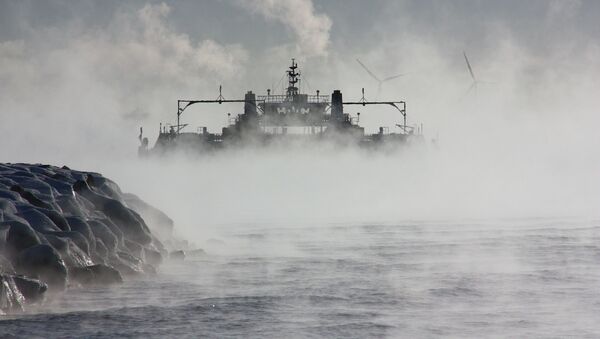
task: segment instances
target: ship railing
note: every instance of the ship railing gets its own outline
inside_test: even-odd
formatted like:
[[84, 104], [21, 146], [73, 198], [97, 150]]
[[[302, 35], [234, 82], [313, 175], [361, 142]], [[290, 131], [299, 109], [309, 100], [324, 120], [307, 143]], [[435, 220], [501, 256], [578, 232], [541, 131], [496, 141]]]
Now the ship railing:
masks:
[[308, 102], [311, 103], [329, 103], [330, 101], [329, 97], [328, 96], [316, 95], [308, 95], [307, 98]]
[[[291, 97], [286, 95], [269, 95], [265, 96], [257, 96], [257, 101], [261, 101], [267, 103], [280, 103], [291, 102], [293, 101]], [[307, 95], [307, 103], [324, 103], [328, 104], [330, 101], [328, 96], [318, 95]]]

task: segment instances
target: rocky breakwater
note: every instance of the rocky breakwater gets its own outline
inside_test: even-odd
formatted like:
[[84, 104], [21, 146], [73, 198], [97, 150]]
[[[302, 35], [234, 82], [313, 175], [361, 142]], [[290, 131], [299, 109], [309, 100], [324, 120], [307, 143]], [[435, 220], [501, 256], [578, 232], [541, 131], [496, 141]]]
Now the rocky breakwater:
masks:
[[68, 287], [118, 283], [130, 276], [155, 273], [155, 269], [168, 254], [164, 244], [173, 243], [172, 235], [173, 223], [169, 217], [132, 194], [122, 193], [117, 184], [99, 174], [46, 165], [16, 164], [0, 164], [0, 313], [21, 311], [29, 304], [43, 300], [47, 291], [62, 291]]

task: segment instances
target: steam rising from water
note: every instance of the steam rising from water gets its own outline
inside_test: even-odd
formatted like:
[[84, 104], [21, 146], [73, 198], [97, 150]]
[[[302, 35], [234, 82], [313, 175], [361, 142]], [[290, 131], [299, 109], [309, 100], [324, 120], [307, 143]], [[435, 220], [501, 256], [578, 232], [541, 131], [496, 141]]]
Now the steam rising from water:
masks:
[[219, 230], [225, 241], [215, 245], [211, 255], [164, 266], [160, 275], [124, 283], [109, 290], [102, 288], [71, 291], [72, 298], [46, 304], [44, 312], [0, 321], [4, 332], [18, 336], [41, 336], [52, 333], [58, 336], [111, 336], [244, 337], [342, 337], [347, 338], [452, 336], [488, 337], [567, 336], [598, 337], [597, 317], [600, 312], [597, 289], [600, 277], [597, 260], [599, 237], [597, 222], [568, 219], [532, 219], [495, 222], [418, 222], [307, 227], [270, 227], [245, 225], [236, 229]]
[[[451, 153], [430, 146], [413, 148], [390, 154], [375, 154], [347, 149], [297, 149], [293, 152], [283, 151], [246, 150], [221, 154], [193, 160], [170, 158], [157, 161], [148, 160], [136, 165], [109, 166], [105, 172], [121, 182], [126, 190], [137, 192], [173, 216], [180, 232], [188, 239], [205, 240], [214, 236], [214, 231], [237, 224], [250, 223], [256, 225], [286, 223], [320, 224], [327, 223], [386, 222], [414, 219], [441, 220], [439, 219], [572, 216], [593, 216], [596, 212], [598, 180], [590, 180], [597, 167], [577, 171], [584, 179], [573, 178], [570, 166], [580, 159], [572, 158], [570, 164], [557, 163], [552, 156], [531, 161], [527, 157], [497, 156]], [[578, 161], [577, 167], [589, 165]], [[149, 181], [157, 183], [148, 186]]]
[[[17, 334], [61, 333], [143, 335], [274, 336], [380, 337], [448, 335], [497, 336], [557, 335], [596, 334], [598, 269], [598, 207], [600, 203], [599, 100], [600, 76], [600, 31], [590, 29], [590, 13], [598, 13], [598, 1], [462, 2], [392, 1], [386, 2], [234, 1], [112, 4], [108, 2], [67, 3], [76, 18], [50, 17], [51, 10], [24, 1], [0, 3], [0, 161], [42, 162], [100, 172], [173, 217], [178, 235], [207, 250], [209, 256], [186, 261], [184, 267], [166, 264], [158, 277], [129, 282], [112, 290], [69, 291], [73, 297], [47, 304], [43, 312], [74, 312], [55, 315], [40, 314], [4, 321], [0, 327]], [[358, 100], [363, 86], [368, 100], [375, 98], [377, 85], [354, 60], [358, 57], [383, 78], [401, 72], [409, 75], [384, 83], [380, 99], [406, 99], [410, 124], [424, 123], [427, 143], [393, 152], [374, 152], [332, 146], [231, 150], [199, 158], [175, 154], [164, 158], [137, 159], [139, 125], [153, 143], [160, 122], [173, 122], [176, 99], [216, 98], [218, 85], [223, 84], [225, 98], [239, 98], [247, 91], [279, 90], [276, 85], [291, 57], [301, 59], [305, 92], [342, 90], [345, 100]], [[197, 105], [185, 111], [184, 122], [219, 132], [229, 113], [237, 114], [242, 107]], [[400, 121], [394, 111], [345, 107], [354, 117], [358, 111], [368, 133]], [[472, 81], [463, 61], [465, 50], [481, 85], [467, 93]], [[64, 4], [50, 2], [49, 6], [64, 14]]]
[[[173, 216], [183, 234], [203, 236], [216, 226], [235, 222], [316, 219], [329, 222], [352, 220], [394, 220], [410, 218], [539, 216], [544, 215], [591, 215], [600, 201], [600, 156], [595, 147], [599, 142], [596, 88], [600, 85], [600, 45], [593, 32], [559, 32], [542, 40], [547, 44], [529, 43], [532, 37], [502, 13], [493, 24], [469, 21], [482, 30], [479, 36], [451, 37], [417, 23], [419, 17], [436, 16], [411, 2], [381, 4], [380, 17], [388, 19], [388, 12], [399, 12], [404, 20], [376, 20], [361, 12], [362, 18], [374, 24], [367, 34], [348, 27], [343, 15], [352, 16], [351, 8], [334, 12], [318, 12], [330, 5], [299, 1], [281, 5], [262, 0], [245, 7], [233, 2], [236, 13], [257, 20], [256, 11], [271, 19], [298, 15], [303, 21], [283, 20], [292, 31], [288, 39], [299, 45], [298, 55], [288, 55], [289, 41], [269, 40], [268, 49], [251, 41], [201, 39], [186, 33], [175, 4], [144, 4], [112, 7], [113, 13], [105, 20], [86, 27], [74, 20], [71, 24], [39, 27], [34, 24], [20, 37], [0, 41], [0, 106], [3, 161], [47, 162], [103, 172]], [[409, 76], [385, 83], [381, 98], [406, 99], [410, 123], [424, 123], [427, 140], [437, 139], [437, 145], [404, 150], [397, 154], [373, 154], [345, 149], [306, 149], [293, 152], [248, 150], [190, 160], [182, 157], [145, 161], [135, 159], [138, 126], [143, 124], [149, 140], [155, 139], [158, 122], [173, 121], [176, 98], [216, 98], [218, 85], [223, 83], [226, 97], [235, 98], [250, 88], [258, 92], [274, 86], [291, 56], [301, 58], [306, 91], [342, 89], [346, 100], [358, 99], [363, 86], [368, 99], [374, 97], [377, 86], [354, 61], [358, 56], [382, 75], [410, 72]], [[185, 121], [218, 132], [228, 112], [236, 113], [240, 108], [223, 106], [193, 107], [184, 116]], [[361, 123], [371, 132], [381, 125], [392, 126], [400, 117], [385, 109], [361, 112]], [[478, 80], [494, 82], [465, 94], [471, 83], [461, 51], [467, 50]], [[533, 5], [548, 15], [537, 24], [552, 31], [558, 4], [553, 2]], [[455, 33], [473, 29], [455, 25], [464, 8], [457, 4], [449, 8], [448, 15], [457, 20], [439, 24]], [[577, 21], [589, 4], [568, 7], [570, 15], [561, 18], [567, 22]], [[243, 28], [231, 23], [231, 37]], [[346, 107], [353, 116], [361, 109]], [[203, 9], [228, 5], [218, 2]], [[347, 38], [360, 39], [348, 44]], [[569, 38], [569, 44], [558, 43]]]

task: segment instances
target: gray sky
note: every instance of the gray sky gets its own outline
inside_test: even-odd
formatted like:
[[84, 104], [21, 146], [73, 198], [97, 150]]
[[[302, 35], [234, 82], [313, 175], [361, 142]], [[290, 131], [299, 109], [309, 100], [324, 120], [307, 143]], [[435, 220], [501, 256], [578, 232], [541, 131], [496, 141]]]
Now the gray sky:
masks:
[[[253, 214], [259, 198], [262, 206], [280, 206], [283, 213], [290, 214], [288, 201], [297, 201], [300, 214], [327, 199], [342, 202], [338, 207], [345, 214], [348, 206], [362, 206], [353, 213], [385, 215], [403, 210], [431, 217], [433, 211], [494, 212], [505, 216], [510, 209], [536, 215], [536, 210], [566, 215], [597, 212], [600, 188], [600, 133], [596, 132], [600, 122], [600, 1], [506, 0], [502, 1], [430, 0], [410, 1], [308, 0], [132, 1], [0, 0], [0, 161], [42, 162], [103, 171], [161, 206], [173, 205], [173, 215], [180, 215], [181, 191], [189, 190], [189, 220], [197, 221], [198, 186], [215, 194], [202, 195], [213, 217], [231, 214], [230, 206], [246, 206]], [[367, 161], [352, 153], [347, 159], [315, 158], [314, 149], [300, 155], [269, 155], [258, 161], [252, 153], [194, 163], [181, 173], [178, 163], [165, 163], [165, 173], [124, 161], [135, 159], [140, 125], [153, 143], [160, 122], [174, 122], [177, 99], [216, 98], [221, 84], [225, 98], [240, 98], [248, 89], [261, 93], [276, 86], [292, 56], [300, 60], [306, 91], [342, 89], [345, 99], [359, 99], [363, 87], [369, 100], [377, 97], [377, 83], [355, 62], [358, 57], [380, 78], [405, 72], [406, 76], [384, 83], [379, 98], [407, 100], [409, 124], [424, 124], [426, 139], [438, 138], [441, 150]], [[219, 105], [189, 108], [183, 116], [185, 122], [217, 132], [227, 123], [227, 113], [240, 113], [241, 106]], [[397, 112], [383, 108], [361, 112], [360, 122], [369, 132], [400, 121]], [[473, 83], [462, 53], [467, 52], [480, 86], [468, 92]], [[167, 176], [169, 184], [178, 177], [177, 186], [147, 185]], [[189, 173], [203, 173], [192, 186]], [[262, 194], [266, 182], [271, 182], [272, 194]], [[340, 183], [352, 182], [348, 190], [338, 188]], [[346, 113], [356, 115], [356, 107], [346, 107]], [[240, 190], [233, 198], [229, 186]], [[242, 168], [249, 177], [239, 175]], [[306, 189], [315, 185], [320, 191]]]
[[[499, 26], [508, 29], [523, 44], [542, 51], [551, 44], [557, 44], [573, 38], [582, 42], [588, 39], [597, 41], [600, 36], [600, 5], [597, 1], [571, 0], [490, 1], [476, 0], [372, 1], [350, 0], [313, 1], [314, 14], [326, 16], [332, 20], [331, 37], [332, 44], [346, 47], [353, 42], [357, 46], [372, 47], [383, 36], [404, 31], [408, 31], [448, 41], [449, 46], [457, 44], [471, 44], [475, 47], [490, 47], [484, 37]], [[188, 34], [196, 40], [212, 39], [225, 43], [241, 43], [251, 51], [283, 43], [293, 38], [285, 25], [279, 22], [258, 17], [247, 8], [266, 6], [262, 1], [222, 0], [200, 1], [176, 0], [164, 1], [171, 9], [168, 22], [176, 31]], [[136, 10], [147, 4], [159, 4], [163, 1], [98, 1], [86, 0], [78, 1], [56, 0], [41, 1], [25, 0], [20, 1], [2, 0], [0, 4], [0, 40], [28, 39], [43, 29], [69, 30], [77, 24], [82, 31], [90, 29], [102, 29], [111, 23], [116, 13]]]
[[[472, 84], [461, 53], [467, 51], [477, 77], [497, 84], [480, 90], [476, 110], [489, 110], [488, 117], [527, 111], [527, 115], [560, 115], [575, 102], [586, 111], [596, 103], [592, 99], [600, 77], [600, 2], [578, 0], [484, 1], [478, 0], [426, 1], [294, 0], [134, 1], [0, 0], [0, 118], [4, 121], [28, 125], [28, 129], [16, 135], [14, 140], [48, 135], [46, 145], [65, 142], [44, 133], [48, 129], [63, 129], [67, 141], [76, 142], [81, 131], [94, 136], [89, 147], [119, 148], [125, 133], [132, 133], [142, 124], [154, 134], [159, 121], [172, 121], [177, 98], [216, 97], [218, 85], [223, 85], [225, 97], [239, 97], [247, 90], [263, 92], [276, 86], [291, 57], [300, 59], [307, 91], [342, 89], [346, 98], [359, 98], [363, 86], [371, 99], [376, 95], [377, 84], [355, 61], [359, 57], [379, 78], [405, 72], [407, 76], [385, 84], [380, 96], [409, 101], [411, 123], [423, 122], [437, 133], [452, 130], [455, 116], [443, 112], [471, 112], [474, 104], [464, 100], [465, 91]], [[238, 113], [234, 107], [220, 107], [204, 115], [192, 113], [187, 117], [193, 125], [206, 125], [215, 132], [225, 123], [225, 112]], [[375, 129], [381, 121], [392, 126], [396, 117], [383, 112], [379, 115], [363, 115], [367, 129]], [[555, 103], [553, 113], [542, 107], [551, 100]], [[6, 123], [0, 132], [15, 133]], [[48, 147], [41, 145], [38, 154]], [[106, 137], [106, 129], [114, 132]]]

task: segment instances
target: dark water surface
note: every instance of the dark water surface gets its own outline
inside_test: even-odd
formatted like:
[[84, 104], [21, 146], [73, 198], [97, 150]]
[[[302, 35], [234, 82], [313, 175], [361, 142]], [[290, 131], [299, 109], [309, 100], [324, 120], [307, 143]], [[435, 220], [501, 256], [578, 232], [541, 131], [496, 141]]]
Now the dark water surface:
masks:
[[224, 228], [219, 240], [206, 243], [208, 255], [162, 266], [157, 276], [128, 282], [116, 287], [75, 290], [49, 301], [33, 313], [0, 319], [0, 335], [19, 337], [212, 337], [216, 338], [239, 337], [336, 337], [340, 338], [397, 337], [600, 337], [600, 220], [529, 219], [486, 222], [406, 222], [399, 224], [348, 225], [325, 225], [317, 227], [258, 227], [246, 225]]

